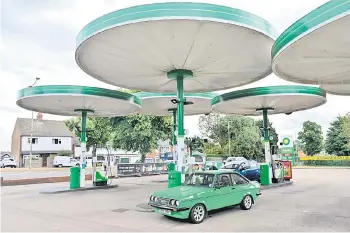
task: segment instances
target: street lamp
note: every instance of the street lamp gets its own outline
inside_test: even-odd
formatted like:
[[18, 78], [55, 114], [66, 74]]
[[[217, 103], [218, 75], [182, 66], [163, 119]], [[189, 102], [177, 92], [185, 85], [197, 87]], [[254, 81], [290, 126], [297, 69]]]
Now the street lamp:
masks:
[[[31, 115], [31, 123], [30, 140], [30, 145], [29, 162], [29, 167], [31, 170], [32, 166], [32, 143], [33, 137], [34, 121], [34, 113], [32, 110]], [[29, 88], [36, 86], [34, 85], [41, 79], [38, 77], [36, 77], [35, 81], [31, 86], [30, 84]]]

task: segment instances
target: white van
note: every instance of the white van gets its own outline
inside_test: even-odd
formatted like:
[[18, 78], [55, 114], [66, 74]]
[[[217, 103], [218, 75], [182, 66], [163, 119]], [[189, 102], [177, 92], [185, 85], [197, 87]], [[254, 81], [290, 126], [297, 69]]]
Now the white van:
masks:
[[53, 162], [53, 166], [56, 167], [66, 167], [79, 166], [79, 161], [74, 158], [66, 156], [55, 156]]

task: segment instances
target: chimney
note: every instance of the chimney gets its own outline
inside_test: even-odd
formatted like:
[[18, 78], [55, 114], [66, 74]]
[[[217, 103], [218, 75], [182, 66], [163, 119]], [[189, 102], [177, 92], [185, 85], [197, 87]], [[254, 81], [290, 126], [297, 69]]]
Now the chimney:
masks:
[[37, 115], [37, 119], [38, 121], [42, 121], [43, 119], [43, 115], [40, 111]]

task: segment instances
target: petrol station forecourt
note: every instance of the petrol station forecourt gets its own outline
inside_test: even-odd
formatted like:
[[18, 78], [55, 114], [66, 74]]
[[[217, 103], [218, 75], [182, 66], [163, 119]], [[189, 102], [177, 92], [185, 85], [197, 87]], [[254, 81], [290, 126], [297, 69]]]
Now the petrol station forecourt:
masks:
[[305, 84], [319, 85], [330, 94], [339, 95], [350, 95], [350, 38], [349, 34], [350, 22], [350, 0], [334, 0], [328, 2], [309, 13], [297, 21], [284, 31], [277, 39], [272, 50], [272, 69], [277, 76], [288, 81]]
[[82, 119], [80, 139], [81, 142], [82, 154], [80, 158], [80, 187], [85, 187], [85, 175], [86, 161], [85, 157], [86, 147], [86, 126], [87, 116], [96, 117], [102, 117], [123, 116], [139, 112], [141, 108], [141, 102], [139, 98], [131, 94], [119, 91], [101, 88], [83, 86], [61, 85], [50, 85], [46, 86], [38, 86], [26, 88], [23, 89], [18, 92], [17, 105], [22, 108], [33, 111], [56, 115], [67, 116], [80, 116]]
[[96, 19], [84, 27], [77, 37], [76, 61], [80, 68], [91, 76], [106, 83], [129, 89], [152, 92], [177, 92], [178, 136], [178, 158], [177, 169], [184, 175], [183, 159], [184, 155], [184, 108], [185, 100], [184, 93], [193, 92], [207, 92], [221, 90], [240, 86], [260, 80], [272, 72], [270, 51], [277, 34], [272, 25], [262, 18], [241, 10], [223, 6], [201, 3], [176, 3], [160, 3], [136, 6], [112, 12]]
[[268, 114], [280, 114], [284, 113], [288, 115], [294, 112], [305, 110], [317, 107], [326, 103], [326, 93], [323, 89], [316, 87], [296, 85], [286, 85], [284, 86], [275, 86], [251, 88], [226, 93], [215, 97], [212, 101], [212, 110], [217, 113], [230, 115], [231, 114], [250, 116], [256, 116], [263, 115], [264, 145], [265, 143], [265, 161], [269, 166], [270, 178], [272, 174], [271, 165], [271, 158], [269, 140], [270, 142], [268, 126], [269, 128]]

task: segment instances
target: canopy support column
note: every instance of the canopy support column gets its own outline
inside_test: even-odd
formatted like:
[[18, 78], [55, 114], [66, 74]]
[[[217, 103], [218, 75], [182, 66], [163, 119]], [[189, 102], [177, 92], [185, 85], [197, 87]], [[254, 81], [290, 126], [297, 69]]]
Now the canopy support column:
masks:
[[[81, 130], [80, 134], [81, 150], [80, 162], [79, 162], [81, 170], [80, 171], [80, 186], [81, 188], [85, 187], [85, 183], [86, 167], [87, 166], [86, 161], [86, 145], [87, 137], [86, 139], [87, 129], [87, 113], [90, 112], [94, 112], [94, 111], [86, 109], [76, 109], [75, 112], [81, 112]], [[95, 173], [95, 171], [93, 171], [93, 176]], [[91, 179], [94, 180], [94, 178]]]
[[264, 138], [265, 156], [265, 161], [269, 166], [270, 180], [270, 184], [271, 182], [271, 178], [273, 177], [272, 166], [273, 166], [271, 156], [270, 148], [269, 129], [268, 110], [269, 109], [264, 108], [263, 110], [262, 108], [263, 114], [263, 126]]
[[177, 136], [177, 153], [178, 157], [177, 162], [177, 169], [182, 175], [182, 182], [184, 182], [185, 174], [184, 175], [185, 170], [184, 166], [185, 148], [184, 138], [185, 134], [184, 125], [184, 107], [186, 100], [184, 96], [184, 79], [186, 78], [190, 78], [194, 77], [192, 71], [188, 70], [181, 69], [177, 69], [168, 72], [168, 78], [176, 80], [177, 84], [177, 123], [178, 121], [177, 128], [178, 133]]

